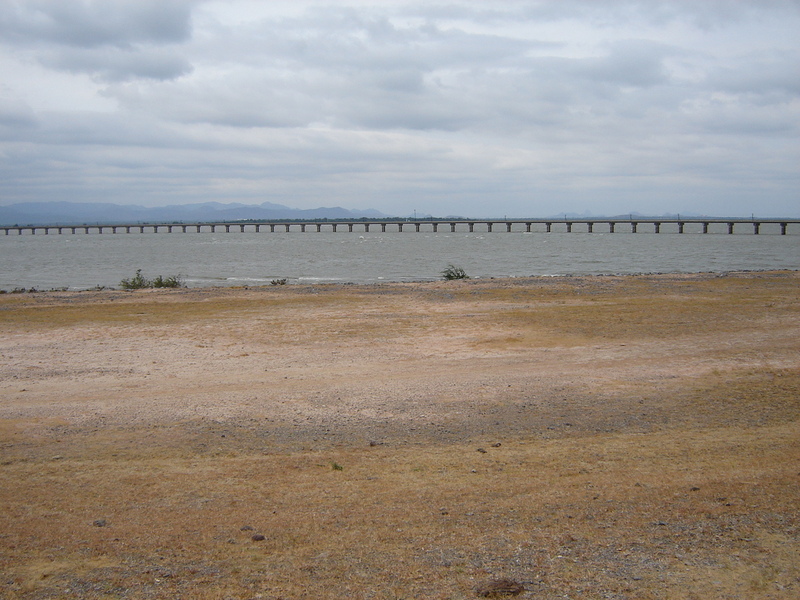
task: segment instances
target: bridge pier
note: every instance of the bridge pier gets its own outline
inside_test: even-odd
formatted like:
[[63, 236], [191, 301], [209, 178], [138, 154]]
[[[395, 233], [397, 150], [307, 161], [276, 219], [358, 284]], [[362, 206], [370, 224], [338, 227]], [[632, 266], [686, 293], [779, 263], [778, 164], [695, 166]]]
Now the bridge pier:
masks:
[[398, 232], [402, 232], [403, 230], [403, 224], [402, 222], [398, 222]]
[[654, 222], [654, 229], [655, 233], [660, 233], [660, 229], [661, 223], [659, 222]]
[[781, 235], [786, 235], [787, 225], [787, 223], [783, 222], [781, 224], [780, 222], [781, 231]]
[[506, 228], [507, 232], [511, 232], [512, 228], [512, 222], [507, 222], [506, 224]]
[[546, 231], [547, 233], [551, 233], [552, 227], [552, 223], [550, 222], [546, 222]]
[[451, 221], [450, 226], [451, 233], [454, 233], [456, 230], [456, 223]]
[[631, 232], [633, 233], [637, 233], [637, 223], [635, 222], [631, 222]]
[[348, 223], [348, 230], [351, 234], [353, 231], [353, 225], [352, 223]]
[[531, 222], [527, 222], [525, 223], [526, 227], [526, 232], [529, 233], [531, 232], [531, 228], [532, 224]]
[[[285, 229], [287, 233], [290, 232], [290, 224], [288, 223], [285, 224]], [[334, 232], [335, 230], [335, 225], [334, 227]]]
[[196, 225], [196, 232], [199, 233], [201, 232], [201, 227], [198, 223], [198, 225]]
[[572, 227], [573, 223], [571, 222], [567, 222], [566, 224], [567, 232], [570, 233], [572, 232]]
[[365, 222], [364, 225], [364, 229], [365, 233], [368, 233], [369, 231], [370, 224], [367, 222]]
[[703, 234], [707, 234], [709, 229], [709, 222], [703, 222], [702, 225], [702, 232]]
[[317, 223], [316, 226], [317, 231], [318, 233], [321, 232], [321, 223]]
[[388, 225], [384, 222], [385, 223], [381, 223], [381, 230], [384, 234], [386, 231], [386, 225]]
[[760, 227], [761, 223], [757, 222], [755, 222], [753, 223], [754, 231], [754, 235], [759, 235], [760, 231]]
[[679, 234], [683, 234], [684, 232], [684, 222], [679, 222], [678, 225], [678, 232]]
[[492, 232], [492, 228], [493, 224], [490, 222], [488, 222], [486, 223], [487, 227], [487, 232], [491, 233]]
[[593, 227], [594, 223], [592, 222], [588, 222], [587, 225], [587, 231], [588, 233], [592, 233], [593, 231]]
[[616, 224], [615, 222], [609, 222], [609, 233], [614, 233]]
[[416, 223], [415, 224], [416, 232], [420, 232], [420, 225], [422, 225], [418, 222]]
[[734, 223], [732, 222], [728, 222], [728, 234], [733, 234], [734, 232]]

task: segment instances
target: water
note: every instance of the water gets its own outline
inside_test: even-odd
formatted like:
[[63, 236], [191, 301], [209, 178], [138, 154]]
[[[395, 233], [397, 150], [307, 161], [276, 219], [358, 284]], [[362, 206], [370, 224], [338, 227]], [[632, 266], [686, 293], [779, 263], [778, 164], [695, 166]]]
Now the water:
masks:
[[462, 267], [470, 276], [479, 278], [571, 274], [580, 275], [666, 272], [687, 273], [800, 268], [800, 230], [790, 228], [788, 235], [740, 233], [662, 233], [504, 232], [371, 232], [323, 231], [261, 232], [199, 233], [35, 234], [0, 236], [0, 289], [88, 289], [96, 286], [117, 287], [121, 279], [132, 277], [140, 267], [146, 277], [181, 275], [189, 287], [267, 285], [273, 280], [286, 278], [289, 283], [340, 282], [362, 283], [435, 280], [449, 263]]

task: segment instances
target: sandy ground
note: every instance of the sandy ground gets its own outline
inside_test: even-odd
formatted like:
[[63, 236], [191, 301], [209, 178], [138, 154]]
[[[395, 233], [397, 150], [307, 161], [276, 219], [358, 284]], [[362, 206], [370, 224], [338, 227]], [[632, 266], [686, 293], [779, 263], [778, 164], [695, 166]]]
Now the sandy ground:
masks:
[[[749, 429], [798, 422], [800, 363], [800, 276], [793, 272], [618, 277], [548, 278], [359, 286], [278, 286], [254, 289], [70, 292], [0, 296], [0, 457], [5, 466], [122, 455], [195, 456], [318, 452], [338, 448], [439, 448], [457, 444], [484, 448], [526, 440], [594, 439], [619, 434], [661, 435], [671, 431], [736, 428]], [[56, 597], [29, 590], [13, 572], [6, 582], [23, 597]]]
[[[667, 404], [641, 407], [643, 390], [651, 396], [709, 374], [751, 368], [777, 370], [798, 367], [798, 315], [784, 314], [771, 319], [766, 308], [757, 329], [733, 322], [693, 329], [691, 317], [651, 314], [620, 332], [620, 323], [559, 324], [532, 313], [509, 323], [499, 318], [506, 313], [526, 310], [535, 302], [566, 308], [617, 299], [620, 294], [655, 298], [684, 293], [676, 302], [691, 303], [692, 287], [670, 289], [674, 283], [705, 279], [714, 283], [714, 276], [658, 276], [649, 278], [597, 278], [304, 288], [76, 293], [52, 293], [30, 300], [36, 307], [61, 306], [83, 314], [76, 323], [20, 323], [7, 329], [0, 342], [0, 419], [37, 429], [35, 423], [56, 422], [65, 428], [128, 427], [191, 422], [241, 424], [252, 418], [267, 425], [275, 442], [297, 444], [352, 439], [412, 441], [429, 437], [458, 439], [500, 433], [549, 435], [554, 429], [613, 431], [620, 428], [649, 430], [664, 422], [696, 418], [683, 411], [678, 397]], [[210, 312], [173, 317], [157, 312], [170, 304], [209, 307]], [[91, 311], [112, 305], [119, 312], [94, 322]]]

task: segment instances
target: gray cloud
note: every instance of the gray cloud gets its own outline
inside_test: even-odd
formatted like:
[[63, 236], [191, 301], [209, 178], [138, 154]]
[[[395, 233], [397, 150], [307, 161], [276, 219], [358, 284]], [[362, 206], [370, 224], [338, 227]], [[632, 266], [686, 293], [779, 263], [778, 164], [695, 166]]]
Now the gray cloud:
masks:
[[[443, 214], [550, 214], [564, 210], [750, 213], [762, 208], [775, 214], [798, 213], [798, 116], [800, 101], [795, 34], [800, 18], [797, 2], [557, 1], [328, 3], [184, 2], [38, 2], [31, 0], [0, 5], [0, 76], [7, 87], [0, 91], [0, 154], [14, 159], [0, 165], [2, 201], [63, 196], [160, 204], [203, 200], [277, 202], [303, 208], [329, 203], [405, 214], [413, 208]], [[49, 75], [58, 74], [58, 87], [48, 87]]]
[[55, 44], [87, 48], [107, 46], [125, 47], [138, 43], [154, 43], [158, 44], [184, 42], [191, 34], [191, 14], [192, 2], [185, 0], [38, 0], [28, 1], [12, 0], [0, 4], [0, 33], [3, 37], [23, 43], [49, 42]]

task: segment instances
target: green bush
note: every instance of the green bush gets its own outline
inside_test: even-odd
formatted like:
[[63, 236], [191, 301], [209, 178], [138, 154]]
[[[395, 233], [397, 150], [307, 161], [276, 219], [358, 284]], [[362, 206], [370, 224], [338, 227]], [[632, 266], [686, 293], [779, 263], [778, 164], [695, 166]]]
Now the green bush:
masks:
[[463, 268], [454, 266], [453, 264], [449, 264], [445, 270], [441, 273], [443, 278], [446, 280], [469, 279], [469, 277]]
[[141, 269], [138, 269], [133, 277], [129, 279], [122, 279], [119, 286], [127, 290], [131, 290], [149, 288], [176, 288], [184, 286], [181, 276], [174, 276], [164, 277], [160, 275], [152, 280], [148, 279], [142, 275]]

